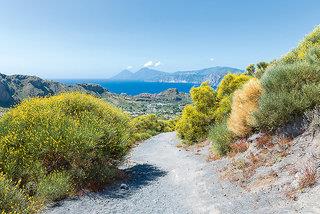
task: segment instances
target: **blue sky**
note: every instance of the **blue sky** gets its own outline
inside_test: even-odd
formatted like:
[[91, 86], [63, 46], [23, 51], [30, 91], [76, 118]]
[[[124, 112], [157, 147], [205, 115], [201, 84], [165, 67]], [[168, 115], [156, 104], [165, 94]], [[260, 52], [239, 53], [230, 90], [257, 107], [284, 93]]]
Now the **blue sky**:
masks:
[[196, 69], [220, 65], [242, 68], [249, 64], [264, 60], [271, 60], [280, 56], [295, 46], [304, 36], [320, 23], [320, 0], [232, 0], [114, 0], [15, 0], [0, 1], [0, 73], [11, 74], [31, 74], [46, 78], [107, 78], [128, 67], [132, 70], [137, 70], [146, 64], [151, 67], [165, 71], [170, 71]]

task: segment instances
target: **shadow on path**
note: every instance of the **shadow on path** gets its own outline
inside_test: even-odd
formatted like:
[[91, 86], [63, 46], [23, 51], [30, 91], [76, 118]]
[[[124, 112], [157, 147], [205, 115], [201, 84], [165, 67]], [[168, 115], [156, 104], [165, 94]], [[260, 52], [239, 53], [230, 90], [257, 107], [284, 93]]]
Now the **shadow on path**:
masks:
[[129, 178], [113, 186], [106, 189], [98, 194], [102, 197], [115, 198], [124, 198], [129, 196], [135, 192], [135, 191], [144, 187], [155, 181], [161, 177], [166, 176], [167, 172], [153, 165], [147, 164], [138, 164], [130, 168], [125, 169], [124, 171], [129, 177]]

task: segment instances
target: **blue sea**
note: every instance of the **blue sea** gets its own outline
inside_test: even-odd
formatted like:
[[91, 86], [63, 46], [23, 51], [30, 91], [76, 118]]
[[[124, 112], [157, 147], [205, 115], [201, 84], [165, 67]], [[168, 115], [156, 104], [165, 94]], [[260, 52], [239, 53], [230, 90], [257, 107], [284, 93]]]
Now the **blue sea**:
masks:
[[98, 84], [110, 91], [110, 92], [119, 94], [121, 93], [125, 93], [129, 95], [136, 95], [142, 93], [158, 93], [170, 88], [174, 88], [178, 89], [179, 92], [182, 92], [189, 93], [190, 89], [194, 86], [198, 86], [200, 84], [186, 83], [172, 83], [154, 82], [150, 82], [128, 81], [115, 81], [96, 79], [89, 79], [91, 80], [85, 79], [61, 79], [57, 80], [54, 80], [62, 83], [71, 85], [79, 83], [91, 83]]

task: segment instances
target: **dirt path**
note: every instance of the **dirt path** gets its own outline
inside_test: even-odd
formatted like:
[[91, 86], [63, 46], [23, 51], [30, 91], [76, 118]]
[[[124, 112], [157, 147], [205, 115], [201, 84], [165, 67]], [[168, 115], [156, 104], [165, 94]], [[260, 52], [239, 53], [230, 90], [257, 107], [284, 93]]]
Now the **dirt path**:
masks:
[[127, 173], [131, 174], [131, 178], [128, 180], [108, 188], [102, 192], [98, 193], [92, 193], [79, 198], [66, 200], [57, 205], [46, 210], [45, 213], [113, 213], [121, 214], [158, 213], [164, 214], [167, 213], [195, 213], [199, 214], [204, 213], [256, 213], [259, 208], [259, 213], [271, 213], [269, 204], [260, 200], [258, 208], [256, 202], [255, 194], [246, 194], [239, 188], [230, 183], [220, 181], [217, 176], [213, 164], [207, 163], [202, 155], [196, 155], [192, 152], [185, 151], [175, 147], [178, 142], [175, 132], [158, 135], [148, 140], [132, 150], [127, 162], [122, 166]]

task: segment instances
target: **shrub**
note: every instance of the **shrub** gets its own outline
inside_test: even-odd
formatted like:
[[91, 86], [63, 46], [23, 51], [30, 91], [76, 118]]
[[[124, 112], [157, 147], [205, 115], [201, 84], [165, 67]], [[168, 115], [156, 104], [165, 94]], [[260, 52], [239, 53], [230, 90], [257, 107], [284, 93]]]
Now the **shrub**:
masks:
[[258, 103], [261, 93], [261, 87], [259, 79], [251, 79], [240, 89], [239, 89], [234, 93], [233, 98], [230, 116], [228, 120], [228, 129], [234, 133], [237, 137], [243, 137], [247, 135], [252, 131], [252, 127], [255, 125], [254, 118], [252, 114], [254, 112], [258, 109]]
[[222, 80], [217, 90], [217, 100], [216, 105], [214, 111], [214, 118], [216, 122], [221, 122], [227, 118], [230, 113], [231, 109], [231, 102], [234, 91], [241, 87], [244, 83], [248, 81], [251, 77], [243, 74], [227, 74]]
[[209, 125], [214, 121], [213, 114], [214, 107], [215, 103], [216, 94], [212, 87], [206, 82], [197, 87], [193, 88], [192, 87], [191, 92], [192, 104], [185, 107], [182, 112], [181, 118], [177, 122], [176, 129], [180, 137], [186, 143], [191, 144], [199, 142], [205, 139], [207, 135]]
[[303, 114], [307, 109], [311, 108], [320, 103], [319, 94], [320, 96], [320, 71], [319, 67], [314, 66], [303, 61], [290, 64], [279, 64], [268, 69], [268, 70], [262, 78], [261, 80], [263, 91], [259, 104], [259, 111], [254, 115], [260, 127], [263, 128], [272, 130], [283, 124], [292, 120], [297, 116]]
[[[53, 184], [55, 178], [60, 179], [65, 174], [58, 174], [63, 170], [69, 173], [75, 188], [80, 188], [86, 186], [88, 182], [97, 182], [101, 183], [105, 182], [113, 176], [110, 172], [114, 172], [113, 169], [118, 161], [127, 153], [130, 136], [130, 128], [128, 124], [129, 118], [123, 112], [101, 100], [92, 96], [79, 93], [63, 93], [63, 94], [46, 98], [35, 98], [23, 102], [18, 106], [7, 112], [0, 120], [0, 169], [11, 179], [15, 181], [21, 180], [22, 186], [29, 186], [34, 183], [37, 185], [40, 181]], [[43, 177], [49, 174], [49, 177], [42, 179]], [[51, 195], [60, 194], [52, 192]], [[59, 173], [50, 175], [53, 172]]]
[[150, 114], [148, 115], [144, 115], [133, 118], [130, 122], [130, 124], [132, 127], [133, 133], [133, 137], [134, 141], [139, 141], [147, 139], [151, 137], [160, 133], [165, 132], [173, 131], [174, 129], [175, 124], [174, 120], [165, 120], [161, 119], [155, 115], [154, 114]]
[[44, 200], [49, 202], [51, 201], [55, 201], [60, 200], [64, 198], [70, 194], [73, 190], [71, 182], [71, 178], [69, 174], [65, 172], [52, 172], [41, 180], [39, 181], [37, 191], [37, 196]]
[[244, 83], [248, 81], [251, 77], [247, 75], [243, 74], [229, 74], [225, 75], [218, 87], [217, 90], [217, 99], [219, 100], [223, 99], [223, 97], [231, 95], [234, 91], [241, 87]]
[[29, 213], [32, 211], [31, 206], [32, 208], [31, 203], [29, 198], [22, 189], [19, 188], [19, 182], [18, 184], [14, 184], [11, 180], [6, 178], [1, 172], [0, 174], [0, 211], [3, 213]]
[[245, 75], [254, 76], [255, 72], [256, 69], [254, 64], [251, 64], [247, 66], [246, 69]]
[[215, 155], [219, 156], [220, 157], [225, 155], [229, 152], [231, 147], [230, 146], [234, 139], [232, 133], [228, 130], [227, 125], [227, 124], [224, 120], [223, 122], [215, 124], [211, 129], [209, 133], [209, 138], [212, 143], [212, 149]]
[[210, 86], [208, 82], [203, 82], [200, 87], [193, 87], [190, 92], [191, 97], [192, 101], [193, 104], [198, 111], [204, 113], [210, 113], [215, 105], [216, 99], [216, 94], [212, 87]]
[[209, 125], [212, 121], [212, 119], [205, 114], [198, 111], [197, 110], [193, 105], [188, 105], [182, 110], [182, 115], [180, 119], [177, 123], [176, 126], [176, 130], [178, 133], [180, 138], [184, 140], [183, 142], [189, 144], [191, 144], [199, 142], [205, 139], [207, 135], [208, 131]]
[[314, 47], [310, 48], [310, 49], [307, 54], [306, 57], [307, 62], [311, 65], [320, 66], [320, 46], [318, 47]]
[[310, 49], [311, 48], [316, 47], [320, 47], [320, 26], [317, 26], [311, 33], [306, 36], [305, 37], [300, 43], [297, 48], [294, 49], [283, 57], [281, 58], [279, 62], [288, 63], [294, 63], [297, 61], [303, 60], [305, 59], [307, 54]]
[[226, 118], [228, 117], [231, 111], [231, 104], [232, 96], [230, 95], [222, 98], [216, 105], [214, 112], [214, 118], [216, 122], [221, 122]]
[[254, 76], [259, 79], [262, 77], [269, 65], [269, 63], [264, 62], [260, 62], [258, 63], [257, 64], [257, 68], [255, 72], [255, 75]]

